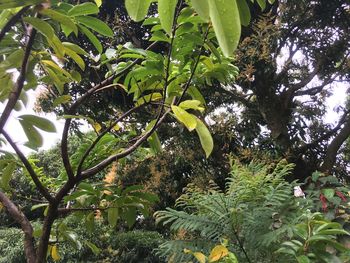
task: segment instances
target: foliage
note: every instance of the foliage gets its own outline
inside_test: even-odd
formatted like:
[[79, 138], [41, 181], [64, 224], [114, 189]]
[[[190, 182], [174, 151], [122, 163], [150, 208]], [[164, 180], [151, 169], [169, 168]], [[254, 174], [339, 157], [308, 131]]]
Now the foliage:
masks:
[[341, 262], [340, 258], [336, 256], [338, 251], [341, 252], [348, 252], [348, 249], [336, 240], [336, 235], [350, 235], [339, 223], [337, 223], [325, 220], [321, 213], [310, 213], [304, 215], [305, 219], [303, 222], [294, 226], [293, 231], [297, 239], [293, 239], [282, 243], [282, 247], [275, 252], [278, 253], [285, 253], [294, 256], [298, 262]]
[[228, 180], [225, 193], [221, 191], [213, 184], [206, 192], [190, 185], [185, 194], [178, 199], [177, 204], [183, 211], [177, 211], [168, 207], [165, 211], [156, 212], [157, 221], [170, 225], [170, 229], [175, 232], [184, 232], [185, 239], [166, 242], [160, 246], [161, 255], [175, 256], [177, 260], [184, 261], [185, 255], [181, 252], [185, 248], [195, 251], [208, 251], [208, 246], [215, 244], [222, 238], [228, 239], [230, 246], [230, 250], [238, 256], [239, 260], [244, 262], [248, 258], [253, 261], [265, 259], [267, 263], [275, 260], [275, 256], [268, 251], [275, 251], [281, 242], [292, 235], [292, 226], [298, 223], [304, 211], [311, 207], [307, 200], [292, 197], [294, 183], [287, 183], [284, 178], [290, 174], [293, 166], [282, 161], [276, 164], [258, 164], [252, 163], [247, 166], [236, 163], [232, 166], [231, 176]]
[[0, 231], [1, 240], [0, 241], [0, 261], [1, 263], [16, 262], [23, 263], [21, 262], [26, 262], [24, 257], [24, 253], [22, 237], [23, 235], [19, 229], [17, 228], [12, 228], [8, 227], [10, 228], [1, 228]]

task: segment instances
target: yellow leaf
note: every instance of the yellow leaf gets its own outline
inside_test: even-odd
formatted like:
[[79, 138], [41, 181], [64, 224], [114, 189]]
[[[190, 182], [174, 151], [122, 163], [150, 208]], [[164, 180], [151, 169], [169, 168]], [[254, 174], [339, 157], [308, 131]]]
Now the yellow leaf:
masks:
[[59, 261], [60, 259], [60, 257], [58, 253], [58, 249], [56, 245], [54, 245], [53, 247], [52, 245], [51, 254], [51, 255], [54, 261]]
[[93, 123], [92, 125], [94, 129], [97, 133], [102, 129], [101, 125], [98, 123]]
[[225, 246], [221, 245], [216, 245], [212, 250], [209, 257], [209, 262], [215, 262], [219, 260], [228, 255], [229, 251], [228, 250]]
[[196, 259], [201, 263], [205, 263], [206, 261], [206, 257], [203, 253], [199, 252], [194, 252], [193, 254]]

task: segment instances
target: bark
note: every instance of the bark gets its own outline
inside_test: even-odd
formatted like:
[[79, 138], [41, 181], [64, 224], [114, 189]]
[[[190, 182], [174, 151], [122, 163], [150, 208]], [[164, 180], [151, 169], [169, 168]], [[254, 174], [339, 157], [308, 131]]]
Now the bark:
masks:
[[325, 173], [330, 173], [336, 161], [337, 154], [339, 150], [345, 141], [349, 138], [350, 134], [350, 120], [348, 120], [343, 127], [330, 143], [327, 149], [323, 164], [321, 166], [320, 170]]

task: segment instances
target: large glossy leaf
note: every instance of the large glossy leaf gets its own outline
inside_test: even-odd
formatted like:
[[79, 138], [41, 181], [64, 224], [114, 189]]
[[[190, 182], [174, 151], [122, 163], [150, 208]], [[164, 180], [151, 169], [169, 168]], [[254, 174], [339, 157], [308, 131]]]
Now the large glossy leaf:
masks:
[[177, 3], [177, 0], [158, 0], [158, 12], [160, 20], [161, 25], [164, 30], [170, 35], [171, 35], [173, 23], [174, 21], [175, 11]]
[[237, 0], [237, 4], [239, 11], [241, 24], [245, 26], [248, 26], [250, 22], [251, 16], [249, 7], [247, 3], [247, 0]]
[[24, 6], [40, 4], [41, 3], [45, 1], [43, 0], [1, 0], [0, 3], [0, 10], [12, 8]]
[[95, 47], [99, 53], [102, 53], [103, 49], [102, 45], [98, 38], [88, 29], [85, 27], [81, 25], [79, 25], [80, 29], [87, 37], [90, 41]]
[[151, 0], [126, 0], [125, 2], [125, 6], [129, 15], [134, 21], [138, 22], [144, 19], [148, 12], [149, 6], [150, 6]]
[[208, 0], [191, 0], [191, 3], [193, 7], [200, 17], [206, 21], [210, 20], [209, 19], [209, 7]]
[[188, 130], [191, 131], [195, 129], [197, 125], [196, 117], [179, 107], [174, 105], [171, 106], [171, 107], [174, 114], [177, 119], [178, 120], [185, 125]]
[[237, 5], [236, 0], [209, 0], [210, 16], [216, 36], [218, 40], [220, 46], [225, 56], [231, 56], [233, 52], [237, 47], [240, 38], [241, 32], [241, 25], [239, 15], [239, 11]]
[[44, 131], [49, 132], [56, 132], [56, 129], [53, 123], [50, 121], [44, 118], [38, 116], [32, 115], [22, 115], [18, 117], [18, 118], [23, 121]]
[[204, 123], [198, 118], [196, 116], [196, 123], [197, 121], [196, 127], [196, 131], [199, 137], [202, 147], [206, 154], [207, 159], [210, 155], [213, 149], [214, 145], [212, 137], [208, 129]]
[[95, 4], [88, 2], [82, 4], [74, 6], [73, 8], [68, 11], [68, 15], [71, 16], [77, 16], [86, 15], [95, 14], [99, 12], [99, 8]]
[[82, 16], [74, 18], [79, 22], [79, 23], [84, 25], [97, 32], [102, 35], [109, 37], [113, 37], [113, 32], [109, 26], [107, 24], [96, 18], [88, 16]]
[[52, 39], [54, 36], [55, 35], [54, 30], [51, 26], [51, 25], [41, 19], [34, 17], [26, 17], [22, 19], [24, 20], [24, 21], [30, 24], [37, 30], [42, 34], [49, 39]]
[[69, 48], [65, 48], [65, 53], [75, 61], [82, 70], [86, 69], [85, 68], [85, 63], [83, 59], [75, 52]]
[[44, 9], [39, 12], [55, 20], [64, 25], [74, 32], [77, 36], [78, 32], [78, 28], [77, 27], [71, 18], [63, 14], [58, 12], [51, 9]]

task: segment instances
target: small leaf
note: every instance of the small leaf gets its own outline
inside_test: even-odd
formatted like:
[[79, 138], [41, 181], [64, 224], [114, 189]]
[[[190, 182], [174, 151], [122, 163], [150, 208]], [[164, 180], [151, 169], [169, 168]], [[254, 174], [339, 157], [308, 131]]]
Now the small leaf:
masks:
[[335, 194], [335, 190], [330, 188], [328, 189], [322, 189], [322, 192], [327, 199], [331, 199]]
[[75, 18], [79, 23], [84, 25], [97, 32], [102, 35], [109, 37], [113, 37], [114, 34], [110, 27], [107, 24], [96, 18], [88, 16], [80, 16], [82, 17], [77, 17]]
[[216, 245], [212, 250], [209, 256], [209, 262], [215, 262], [219, 260], [228, 255], [229, 251], [228, 250], [225, 246], [221, 245]]
[[201, 102], [199, 100], [188, 100], [181, 102], [179, 105], [179, 107], [185, 110], [190, 109], [198, 110], [202, 112], [204, 111], [204, 108], [199, 106], [201, 105]]
[[310, 263], [311, 262], [307, 256], [303, 255], [299, 256], [296, 258], [298, 263]]
[[207, 22], [209, 21], [209, 7], [208, 0], [191, 0], [192, 5], [194, 9], [203, 20]]
[[114, 207], [113, 208], [109, 208], [107, 214], [108, 212], [107, 216], [108, 222], [112, 227], [115, 227], [116, 226], [119, 214], [119, 212], [118, 208]]
[[178, 106], [173, 105], [171, 106], [173, 113], [174, 113], [176, 118], [187, 127], [188, 130], [191, 131], [195, 129], [197, 125], [196, 117], [193, 115], [187, 112]]
[[56, 107], [61, 104], [65, 104], [71, 101], [72, 99], [73, 98], [69, 95], [64, 95], [57, 97], [53, 102], [53, 106]]
[[52, 246], [51, 251], [51, 255], [54, 261], [59, 261], [60, 259], [60, 255], [59, 257], [57, 245], [53, 245], [55, 246]]
[[199, 137], [202, 147], [206, 154], [207, 159], [210, 155], [213, 149], [214, 145], [212, 137], [208, 129], [202, 121], [196, 117], [196, 121], [197, 123], [196, 127], [196, 131]]
[[198, 261], [200, 263], [205, 263], [206, 261], [206, 257], [203, 253], [199, 252], [194, 252], [193, 255]]
[[99, 8], [95, 4], [88, 2], [78, 5], [76, 5], [71, 9], [68, 11], [68, 15], [71, 16], [78, 16], [85, 15], [96, 14], [99, 12]]
[[16, 163], [14, 162], [9, 162], [5, 168], [3, 169], [1, 179], [1, 186], [4, 190], [8, 190], [10, 187], [9, 188], [9, 183], [16, 168]]
[[266, 8], [266, 0], [256, 0], [258, 3], [262, 11]]
[[160, 20], [161, 25], [164, 30], [170, 35], [171, 35], [174, 21], [175, 11], [177, 3], [178, 0], [158, 0], [158, 12]]
[[94, 244], [88, 241], [85, 241], [85, 243], [91, 250], [95, 255], [99, 255], [101, 250]]
[[241, 25], [239, 15], [239, 11], [237, 5], [236, 0], [210, 0], [209, 3], [210, 16], [213, 26], [219, 45], [222, 50], [224, 55], [228, 57], [228, 56], [232, 55], [233, 51], [237, 48], [240, 38], [241, 32]]
[[125, 2], [125, 6], [127, 11], [129, 15], [134, 21], [138, 22], [144, 19], [148, 12], [149, 7], [151, 2], [151, 0], [126, 0]]

